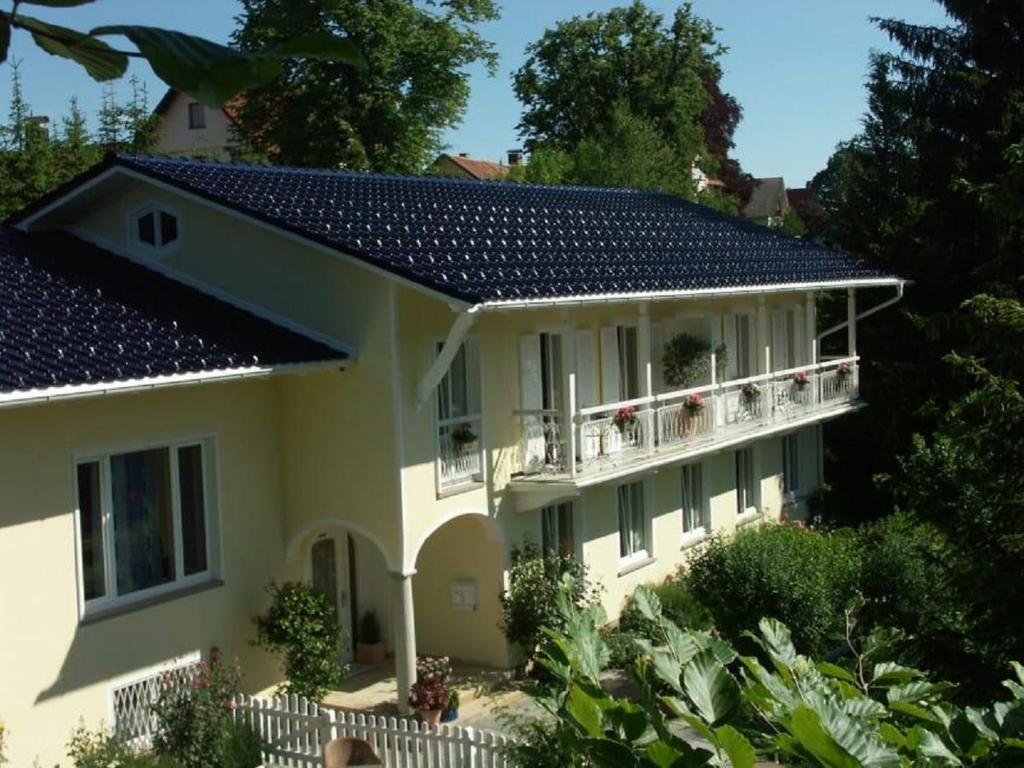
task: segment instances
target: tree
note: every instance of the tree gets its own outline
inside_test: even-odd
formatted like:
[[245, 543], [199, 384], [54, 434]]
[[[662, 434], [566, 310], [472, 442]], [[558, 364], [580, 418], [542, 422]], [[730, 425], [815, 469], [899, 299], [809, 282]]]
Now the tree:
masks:
[[[716, 173], [728, 162], [727, 155], [741, 112], [734, 99], [721, 91], [718, 59], [725, 49], [716, 42], [713, 24], [695, 15], [688, 3], [677, 9], [667, 27], [663, 16], [637, 0], [630, 5], [559, 22], [527, 47], [527, 60], [514, 76], [515, 92], [524, 106], [519, 128], [531, 153], [562, 151], [572, 156], [570, 180], [609, 185], [652, 186], [692, 197], [695, 193], [689, 170], [695, 162]], [[625, 138], [627, 152], [617, 152]]]
[[285, 63], [279, 76], [260, 88], [251, 89], [236, 110], [240, 136], [246, 144], [266, 153], [275, 162], [307, 166], [419, 172], [441, 147], [441, 132], [460, 121], [469, 95], [467, 67], [480, 61], [493, 73], [497, 64], [492, 45], [477, 32], [476, 25], [499, 17], [494, 0], [456, 0], [440, 3], [415, 4], [409, 0], [380, 0], [371, 4], [354, 0], [245, 0], [232, 41], [242, 51], [259, 51], [281, 39], [314, 31], [328, 36], [344, 32], [365, 54], [367, 67], [356, 70], [333, 61], [298, 60]]
[[[12, 31], [19, 30], [30, 34], [34, 43], [47, 53], [73, 61], [83, 67], [94, 80], [103, 81], [116, 79], [124, 75], [130, 58], [145, 59], [164, 82], [211, 107], [218, 107], [239, 92], [272, 80], [280, 73], [285, 61], [292, 57], [318, 58], [358, 66], [364, 62], [358, 50], [349, 40], [318, 31], [302, 30], [296, 37], [276, 39], [272, 47], [254, 51], [235, 50], [199, 37], [156, 27], [129, 25], [110, 25], [94, 28], [87, 33], [50, 23], [23, 13], [21, 5], [64, 7], [88, 4], [94, 0], [13, 0], [11, 10], [0, 10], [0, 64], [7, 60]], [[138, 50], [116, 50], [100, 38], [117, 35], [125, 36]]]

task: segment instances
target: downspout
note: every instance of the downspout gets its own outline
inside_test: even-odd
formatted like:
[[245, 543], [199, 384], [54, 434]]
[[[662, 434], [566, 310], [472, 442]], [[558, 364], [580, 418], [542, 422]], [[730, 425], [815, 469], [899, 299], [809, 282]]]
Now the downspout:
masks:
[[446, 373], [474, 323], [478, 313], [479, 305], [475, 305], [458, 313], [448, 333], [445, 341], [439, 354], [433, 361], [429, 369], [417, 385], [415, 395], [415, 407], [418, 412], [431, 396], [434, 390]]
[[[895, 296], [876, 305], [856, 315], [855, 320], [859, 321], [886, 308], [899, 302], [903, 297], [905, 282], [900, 282], [896, 287], [897, 291]], [[831, 327], [823, 331], [817, 335], [818, 349], [821, 350], [821, 342], [823, 338], [848, 327], [850, 320], [846, 320]]]

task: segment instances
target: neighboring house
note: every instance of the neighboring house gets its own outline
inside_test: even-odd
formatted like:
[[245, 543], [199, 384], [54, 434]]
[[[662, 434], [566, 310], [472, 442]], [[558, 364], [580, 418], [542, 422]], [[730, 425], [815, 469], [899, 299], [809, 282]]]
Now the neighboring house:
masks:
[[[526, 540], [579, 555], [603, 586], [602, 600], [614, 620], [632, 589], [674, 573], [709, 535], [801, 512], [801, 503], [822, 484], [820, 424], [864, 406], [859, 397], [855, 291], [903, 283], [850, 257], [660, 193], [262, 167], [170, 158], [115, 156], [14, 217], [0, 240], [0, 573], [3, 631], [0, 635], [0, 705], [14, 765], [55, 764], [78, 720], [123, 728], [167, 665], [202, 656], [214, 645], [239, 658], [252, 691], [281, 681], [275, 660], [249, 644], [269, 580], [308, 580], [329, 596], [349, 637], [367, 608], [380, 616], [404, 702], [420, 652], [505, 668], [516, 660], [498, 625], [511, 549]], [[659, 362], [665, 342], [683, 331], [727, 352], [690, 391], [667, 386]], [[841, 290], [848, 300], [847, 359], [820, 360], [816, 296]]]
[[750, 199], [743, 209], [742, 213], [745, 218], [770, 226], [780, 226], [790, 206], [783, 177], [755, 178]]
[[457, 178], [481, 180], [500, 180], [505, 179], [512, 167], [523, 164], [523, 153], [519, 150], [509, 150], [508, 155], [509, 164], [503, 164], [499, 162], [470, 158], [467, 153], [461, 153], [457, 155], [447, 154], [441, 154], [430, 167], [429, 174]]
[[157, 139], [155, 151], [161, 154], [201, 157], [219, 160], [231, 160], [237, 144], [231, 128], [236, 120], [231, 102], [219, 109], [209, 108], [186, 94], [169, 88], [153, 112], [158, 118], [156, 133]]

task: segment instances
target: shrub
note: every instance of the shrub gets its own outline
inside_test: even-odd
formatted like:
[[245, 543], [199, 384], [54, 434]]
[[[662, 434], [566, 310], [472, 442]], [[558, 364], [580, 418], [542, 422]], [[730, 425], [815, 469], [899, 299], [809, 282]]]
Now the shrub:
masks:
[[571, 555], [544, 553], [533, 543], [527, 542], [521, 548], [512, 549], [509, 577], [509, 589], [499, 596], [503, 611], [503, 629], [508, 640], [520, 646], [525, 653], [531, 656], [542, 636], [541, 627], [559, 627], [561, 619], [557, 604], [563, 577], [570, 576], [572, 581], [570, 600], [577, 608], [596, 600], [597, 592], [588, 583], [586, 566]]
[[89, 731], [84, 726], [80, 726], [72, 732], [68, 745], [68, 756], [76, 768], [181, 768], [181, 764], [169, 757], [158, 755], [139, 753], [113, 737], [104, 729]]
[[638, 643], [642, 639], [648, 639], [637, 633], [620, 629], [606, 628], [601, 633], [609, 654], [608, 668], [626, 671], [631, 670], [636, 660], [641, 654], [641, 649]]
[[[712, 616], [706, 607], [701, 604], [687, 588], [683, 581], [669, 580], [659, 584], [646, 587], [658, 597], [664, 616], [681, 628], [700, 630], [710, 629], [712, 622]], [[655, 639], [655, 625], [644, 617], [638, 608], [632, 595], [627, 600], [620, 616], [618, 626], [620, 631], [629, 634], [638, 635], [651, 640]]]
[[[684, 387], [692, 385], [708, 375], [710, 368], [711, 347], [707, 341], [690, 334], [681, 333], [674, 336], [665, 344], [662, 359], [663, 376], [666, 383], [674, 387]], [[724, 344], [715, 349], [719, 371], [723, 370], [726, 362], [726, 349]]]
[[273, 601], [265, 614], [256, 618], [257, 634], [256, 645], [283, 656], [287, 681], [281, 687], [284, 693], [300, 695], [317, 702], [343, 679], [343, 670], [339, 662], [342, 647], [339, 625], [327, 598], [311, 586], [295, 582], [280, 584], [270, 583], [267, 588]]
[[741, 531], [730, 539], [715, 538], [691, 563], [686, 583], [696, 599], [709, 609], [719, 630], [735, 640], [744, 632], [755, 630], [762, 616], [776, 619], [789, 625], [797, 644], [819, 655], [828, 653], [844, 638], [843, 611], [858, 590], [860, 573], [860, 554], [855, 535], [848, 531], [830, 533], [782, 525], [770, 525]]
[[[252, 768], [260, 763], [258, 738], [247, 729], [233, 722], [234, 699], [239, 691], [241, 674], [236, 666], [223, 662], [218, 651], [214, 648], [210, 664], [202, 663], [190, 684], [183, 685], [168, 675], [158, 693], [154, 706], [158, 729], [153, 741], [156, 753], [173, 758], [186, 768], [205, 768], [211, 764], [211, 756], [219, 756], [215, 764], [221, 768]], [[255, 754], [255, 761], [249, 760]]]

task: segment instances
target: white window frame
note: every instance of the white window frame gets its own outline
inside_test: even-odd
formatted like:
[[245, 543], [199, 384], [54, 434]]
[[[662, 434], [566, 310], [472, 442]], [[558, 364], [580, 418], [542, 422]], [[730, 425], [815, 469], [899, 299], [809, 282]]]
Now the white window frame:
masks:
[[[734, 453], [734, 460], [736, 504], [736, 513], [738, 519], [759, 514], [760, 503], [760, 487], [758, 467], [754, 446], [748, 446], [743, 448], [738, 448]], [[751, 482], [748, 498], [742, 476], [748, 476]]]
[[[435, 484], [436, 492], [439, 496], [473, 488], [484, 481], [485, 463], [483, 456], [484, 436], [483, 411], [483, 369], [480, 339], [478, 335], [468, 335], [463, 341], [459, 351], [465, 350], [467, 344], [475, 344], [477, 363], [476, 379], [478, 390], [476, 394], [478, 409], [476, 413], [467, 413], [459, 417], [441, 418], [440, 399], [445, 383], [450, 378], [451, 366], [447, 369], [435, 388], [433, 399], [434, 417], [433, 423], [435, 466]], [[440, 432], [442, 426], [449, 426], [463, 421], [478, 424], [477, 440], [480, 456], [480, 473], [457, 483], [444, 485], [442, 481], [441, 437]], [[442, 337], [436, 337], [431, 340], [432, 357], [430, 363], [438, 356], [445, 341]], [[451, 404], [451, 389], [448, 385], [449, 409]], [[467, 380], [467, 397], [469, 383]]]
[[[171, 253], [179, 247], [184, 237], [183, 219], [178, 210], [174, 207], [161, 202], [152, 201], [131, 211], [128, 217], [127, 225], [129, 242], [138, 250], [148, 253], [157, 253], [162, 256]], [[141, 218], [151, 212], [154, 216], [154, 244], [147, 243], [139, 237], [138, 223]], [[174, 240], [167, 243], [163, 243], [160, 222], [160, 214], [166, 214], [173, 217], [176, 222], [177, 234]]]
[[[221, 525], [217, 476], [218, 456], [215, 437], [210, 434], [169, 440], [117, 445], [92, 451], [76, 453], [72, 458], [71, 472], [74, 504], [74, 521], [77, 592], [80, 619], [89, 618], [164, 596], [170, 595], [221, 579]], [[174, 543], [175, 573], [180, 575], [173, 581], [122, 595], [116, 595], [116, 572], [110, 462], [112, 456], [167, 448], [169, 454]], [[206, 570], [185, 576], [178, 463], [178, 449], [197, 446], [201, 447], [203, 475], [203, 497], [205, 517]], [[86, 601], [80, 501], [78, 482], [78, 466], [94, 462], [99, 464], [100, 493], [104, 575], [104, 595]]]
[[[648, 511], [651, 505], [650, 490], [647, 483], [642, 480], [633, 480], [615, 485], [616, 501], [616, 513], [619, 550], [619, 558], [620, 576], [633, 570], [629, 567], [653, 561], [652, 518]], [[623, 556], [623, 538], [624, 532], [622, 526], [623, 517], [619, 501], [619, 493], [621, 488], [635, 486], [639, 486], [641, 495], [641, 530], [643, 537], [643, 547]], [[632, 504], [632, 494], [630, 500]]]
[[[704, 538], [710, 534], [712, 527], [710, 519], [710, 499], [705, 480], [705, 462], [698, 461], [680, 466], [679, 482], [682, 538], [684, 545]], [[688, 501], [693, 501], [692, 492], [692, 477], [688, 478], [695, 470], [700, 476], [700, 487], [698, 496], [700, 524], [691, 528], [687, 527], [688, 507]]]

